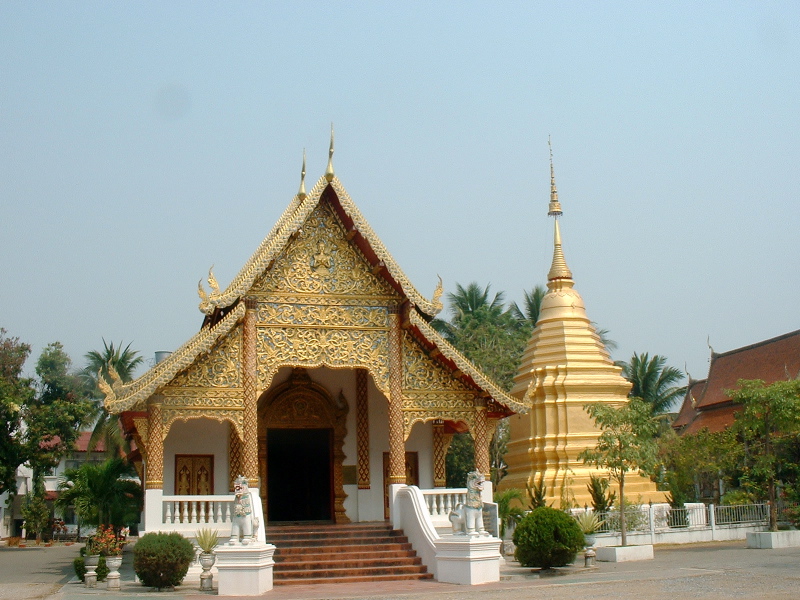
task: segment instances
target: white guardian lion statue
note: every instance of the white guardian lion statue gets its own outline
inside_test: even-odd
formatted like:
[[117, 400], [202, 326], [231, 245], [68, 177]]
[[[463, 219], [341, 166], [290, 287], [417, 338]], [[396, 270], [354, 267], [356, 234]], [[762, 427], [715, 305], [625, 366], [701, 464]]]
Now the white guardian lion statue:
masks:
[[235, 481], [234, 486], [234, 495], [233, 514], [231, 520], [231, 536], [229, 541], [229, 545], [234, 545], [239, 543], [240, 537], [242, 545], [248, 545], [255, 539], [254, 536], [259, 524], [258, 518], [254, 514], [247, 481], [241, 474]]
[[485, 477], [478, 470], [468, 473], [467, 482], [467, 494], [465, 503], [459, 503], [449, 515], [449, 519], [452, 524], [454, 534], [465, 535], [488, 535], [484, 528], [483, 515], [483, 505], [481, 494]]

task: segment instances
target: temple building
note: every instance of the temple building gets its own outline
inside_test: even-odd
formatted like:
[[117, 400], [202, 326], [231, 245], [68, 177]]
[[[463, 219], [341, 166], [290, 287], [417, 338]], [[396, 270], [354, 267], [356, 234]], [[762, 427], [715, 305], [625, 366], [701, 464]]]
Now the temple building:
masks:
[[[430, 488], [445, 486], [445, 457], [453, 432], [468, 430], [475, 442], [476, 468], [490, 478], [489, 443], [499, 419], [530, 409], [526, 396], [510, 397], [437, 334], [429, 323], [441, 309], [442, 282], [429, 300], [414, 288], [357, 208], [334, 173], [332, 140], [327, 171], [306, 194], [304, 161], [300, 189], [271, 231], [227, 288], [222, 290], [209, 271], [210, 291], [199, 285], [203, 326], [190, 340], [133, 382], [102, 381], [106, 408], [120, 419], [136, 447], [134, 458], [145, 488], [145, 529], [151, 530], [186, 503], [167, 503], [166, 498], [230, 494], [234, 478], [242, 473], [259, 493], [267, 523], [318, 521], [341, 523], [382, 520], [388, 517], [388, 485], [398, 483]], [[205, 498], [191, 510], [215, 510]]]
[[[556, 187], [551, 155], [551, 189], [548, 215], [554, 217], [554, 254], [548, 277], [548, 291], [542, 300], [538, 320], [525, 351], [510, 394], [521, 404], [533, 407], [526, 414], [518, 413], [510, 418], [510, 438], [505, 458], [508, 474], [499, 484], [499, 489], [535, 487], [542, 483], [548, 503], [558, 507], [562, 502], [581, 506], [592, 503], [587, 487], [592, 473], [607, 479], [608, 472], [583, 463], [577, 456], [586, 448], [595, 448], [600, 432], [584, 408], [588, 404], [601, 402], [620, 407], [627, 402], [631, 384], [621, 376], [621, 368], [615, 365], [587, 316], [583, 300], [574, 287], [574, 281], [563, 254], [559, 221], [562, 211]], [[661, 502], [664, 496], [649, 479], [632, 474], [626, 480], [626, 496], [633, 500]]]
[[726, 391], [737, 389], [739, 379], [759, 379], [768, 384], [781, 380], [793, 379], [800, 376], [800, 329], [789, 333], [740, 348], [721, 353], [712, 352], [707, 378], [700, 380], [690, 380], [682, 407], [672, 427], [681, 434], [693, 434], [705, 429], [712, 433], [722, 431], [731, 426], [740, 407], [731, 400]]

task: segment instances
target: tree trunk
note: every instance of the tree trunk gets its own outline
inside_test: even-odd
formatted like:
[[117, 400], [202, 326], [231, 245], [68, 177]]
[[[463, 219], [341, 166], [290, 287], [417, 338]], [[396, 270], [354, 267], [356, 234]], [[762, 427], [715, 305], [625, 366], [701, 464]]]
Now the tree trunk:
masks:
[[625, 512], [625, 503], [624, 486], [625, 480], [624, 474], [619, 478], [620, 501], [620, 521], [621, 543], [622, 547], [627, 545], [627, 528]]

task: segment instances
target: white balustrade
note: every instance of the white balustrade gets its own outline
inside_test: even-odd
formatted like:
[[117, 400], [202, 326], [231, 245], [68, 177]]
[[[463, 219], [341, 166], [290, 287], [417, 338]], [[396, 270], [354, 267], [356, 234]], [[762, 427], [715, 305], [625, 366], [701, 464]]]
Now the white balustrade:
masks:
[[212, 526], [229, 524], [231, 515], [234, 497], [230, 495], [199, 495], [195, 496], [162, 496], [162, 522], [165, 529], [181, 529], [181, 525], [195, 524]]
[[420, 490], [433, 523], [436, 527], [449, 526], [449, 514], [458, 504], [466, 502], [467, 488], [436, 488], [432, 489]]

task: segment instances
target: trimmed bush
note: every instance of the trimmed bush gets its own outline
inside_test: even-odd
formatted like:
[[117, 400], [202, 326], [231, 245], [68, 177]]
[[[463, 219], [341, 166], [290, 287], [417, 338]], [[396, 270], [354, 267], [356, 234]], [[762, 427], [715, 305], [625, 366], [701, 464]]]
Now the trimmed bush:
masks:
[[194, 557], [194, 549], [190, 541], [180, 534], [174, 533], [148, 533], [141, 537], [134, 547], [134, 570], [144, 586], [158, 588], [173, 587], [181, 583], [187, 572], [190, 564]]
[[[84, 582], [86, 570], [83, 552], [81, 552], [81, 556], [75, 558], [73, 562], [73, 566], [76, 576], [82, 581]], [[100, 556], [98, 564], [95, 570], [97, 577], [97, 581], [104, 581], [110, 571], [106, 565], [105, 558], [104, 556]]]
[[549, 568], [568, 565], [574, 561], [578, 552], [584, 547], [584, 535], [575, 519], [564, 512], [548, 507], [540, 507], [528, 513], [517, 526], [513, 535], [513, 541], [516, 546], [515, 556], [522, 566], [529, 567]]

